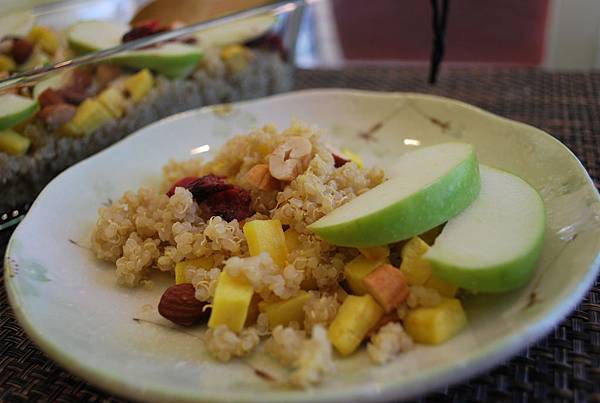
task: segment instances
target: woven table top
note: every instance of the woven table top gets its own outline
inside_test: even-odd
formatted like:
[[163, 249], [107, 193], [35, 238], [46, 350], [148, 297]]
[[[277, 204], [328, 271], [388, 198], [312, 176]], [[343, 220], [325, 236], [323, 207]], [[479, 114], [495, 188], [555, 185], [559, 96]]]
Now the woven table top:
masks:
[[[327, 87], [350, 88], [385, 91], [422, 92], [451, 97], [470, 103], [505, 117], [531, 124], [551, 133], [568, 146], [582, 161], [597, 184], [600, 180], [600, 73], [550, 73], [535, 69], [498, 68], [451, 68], [443, 70], [436, 88], [426, 84], [427, 71], [420, 67], [371, 67], [340, 70], [298, 71], [297, 89]], [[598, 278], [594, 286], [572, 314], [567, 318], [545, 338], [502, 365], [489, 372], [462, 384], [453, 386], [421, 398], [422, 402], [503, 401], [541, 401], [600, 402], [600, 282]], [[126, 401], [105, 393], [59, 367], [30, 342], [16, 321], [8, 304], [4, 287], [0, 287], [0, 402], [71, 402], [75, 401], [98, 402], [121, 402]], [[2, 231], [0, 235], [0, 258], [4, 253], [10, 231]]]

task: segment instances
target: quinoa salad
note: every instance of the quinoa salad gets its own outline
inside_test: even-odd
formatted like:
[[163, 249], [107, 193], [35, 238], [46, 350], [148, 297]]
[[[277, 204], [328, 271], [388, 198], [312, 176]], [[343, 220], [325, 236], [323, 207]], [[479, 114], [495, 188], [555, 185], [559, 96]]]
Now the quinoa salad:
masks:
[[114, 263], [117, 284], [123, 287], [153, 287], [153, 273], [166, 272], [172, 275], [173, 283], [156, 303], [160, 314], [177, 326], [203, 326], [203, 347], [217, 360], [225, 362], [260, 351], [270, 355], [290, 369], [286, 383], [294, 387], [303, 388], [318, 384], [335, 371], [335, 361], [364, 349], [375, 366], [398, 358], [417, 344], [439, 344], [458, 334], [467, 322], [457, 286], [434, 276], [428, 263], [423, 257], [441, 231], [441, 225], [399, 242], [367, 247], [336, 246], [316, 235], [309, 226], [343, 205], [387, 181], [383, 169], [364, 167], [359, 157], [332, 150], [316, 129], [294, 121], [290, 127], [280, 132], [271, 124], [231, 138], [211, 160], [170, 161], [164, 168], [162, 186], [128, 191], [111, 205], [99, 208], [97, 221], [91, 235], [92, 250], [97, 258]]

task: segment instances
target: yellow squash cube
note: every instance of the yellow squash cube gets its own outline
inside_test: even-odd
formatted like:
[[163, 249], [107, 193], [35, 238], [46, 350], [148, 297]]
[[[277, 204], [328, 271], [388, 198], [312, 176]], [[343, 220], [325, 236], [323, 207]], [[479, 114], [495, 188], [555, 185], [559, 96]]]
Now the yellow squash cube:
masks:
[[299, 236], [300, 234], [294, 230], [290, 228], [284, 232], [284, 234], [287, 250], [290, 251], [294, 250], [299, 248], [301, 244], [300, 241]]
[[59, 40], [56, 34], [50, 29], [46, 27], [42, 26], [34, 26], [31, 30], [27, 37], [31, 41], [38, 45], [45, 52], [52, 55], [56, 52], [59, 46]]
[[31, 143], [30, 139], [10, 129], [0, 131], [0, 152], [4, 152], [10, 155], [22, 155], [26, 153]]
[[362, 255], [359, 255], [347, 264], [344, 269], [344, 274], [348, 285], [353, 294], [358, 295], [363, 295], [368, 293], [368, 292], [363, 283], [363, 278], [366, 276], [382, 264], [389, 263], [387, 258], [382, 258], [375, 260], [368, 259]]
[[63, 135], [74, 137], [78, 137], [87, 135], [93, 132], [109, 121], [113, 119], [113, 118], [109, 111], [98, 101], [89, 97], [83, 103], [79, 105], [73, 118], [63, 126], [60, 130]]
[[426, 281], [425, 286], [436, 290], [443, 296], [449, 298], [453, 298], [456, 294], [458, 287], [455, 285], [447, 282], [439, 278], [434, 275], [430, 275], [432, 276]]
[[137, 73], [127, 78], [124, 83], [124, 87], [129, 94], [131, 99], [136, 103], [140, 102], [150, 91], [153, 87], [154, 83], [154, 79], [152, 73], [147, 69], [143, 69]]
[[204, 257], [200, 258], [192, 259], [182, 261], [176, 264], [175, 269], [175, 284], [190, 283], [187, 281], [185, 273], [187, 269], [191, 267], [209, 269], [213, 268], [214, 260], [212, 257]]
[[344, 301], [329, 328], [328, 333], [328, 337], [332, 344], [341, 354], [346, 356], [351, 354], [356, 350], [371, 328], [376, 325], [383, 315], [384, 311], [370, 295], [358, 296], [349, 295]]
[[243, 230], [248, 244], [249, 250], [251, 256], [257, 256], [263, 252], [267, 252], [278, 266], [285, 267], [287, 256], [287, 249], [285, 237], [280, 220], [255, 220], [249, 222], [244, 225]]
[[126, 101], [121, 91], [116, 88], [109, 88], [100, 93], [98, 97], [98, 101], [116, 118], [120, 118], [124, 114], [125, 110], [125, 105]]
[[388, 246], [380, 246], [376, 247], [372, 247], [358, 248], [361, 254], [368, 259], [375, 260], [386, 258], [390, 255], [390, 251]]
[[360, 155], [354, 152], [348, 148], [343, 148], [341, 152], [343, 157], [348, 159], [356, 164], [359, 168], [363, 168], [363, 161]]
[[208, 328], [214, 328], [222, 324], [226, 325], [232, 331], [239, 332], [242, 330], [247, 318], [254, 291], [252, 286], [243, 279], [230, 276], [227, 272], [222, 272], [219, 277], [214, 296], [212, 306], [212, 311], [208, 323]]
[[17, 66], [16, 65], [15, 61], [10, 57], [6, 55], [2, 54], [0, 54], [0, 72], [11, 72], [15, 70]]
[[404, 321], [404, 326], [408, 334], [418, 343], [431, 344], [439, 344], [449, 339], [455, 335], [466, 325], [467, 321], [465, 313], [459, 300], [454, 298], [450, 299], [446, 298], [442, 303], [435, 307], [422, 307], [409, 311]]
[[405, 274], [409, 285], [424, 285], [431, 276], [431, 267], [429, 263], [421, 257], [428, 251], [429, 247], [420, 237], [413, 237], [401, 248], [401, 255], [402, 261], [399, 269]]
[[287, 325], [291, 322], [295, 322], [302, 326], [304, 321], [304, 312], [303, 308], [305, 304], [310, 298], [310, 294], [305, 291], [300, 291], [299, 294], [292, 298], [275, 302], [265, 302], [260, 305], [260, 310], [268, 315], [269, 327], [272, 329], [279, 325]]
[[249, 53], [248, 49], [241, 45], [234, 44], [232, 45], [228, 45], [222, 48], [220, 52], [220, 56], [227, 70], [231, 74], [235, 74], [240, 72], [244, 70], [248, 65], [249, 57]]

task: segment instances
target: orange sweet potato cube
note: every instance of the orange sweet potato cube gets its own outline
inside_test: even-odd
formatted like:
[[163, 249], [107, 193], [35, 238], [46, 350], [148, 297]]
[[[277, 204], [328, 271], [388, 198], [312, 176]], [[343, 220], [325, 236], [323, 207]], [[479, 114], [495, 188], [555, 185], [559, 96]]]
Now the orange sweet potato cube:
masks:
[[363, 284], [367, 290], [382, 307], [387, 314], [395, 309], [408, 297], [409, 291], [408, 284], [404, 275], [400, 270], [389, 264], [383, 264], [363, 278]]

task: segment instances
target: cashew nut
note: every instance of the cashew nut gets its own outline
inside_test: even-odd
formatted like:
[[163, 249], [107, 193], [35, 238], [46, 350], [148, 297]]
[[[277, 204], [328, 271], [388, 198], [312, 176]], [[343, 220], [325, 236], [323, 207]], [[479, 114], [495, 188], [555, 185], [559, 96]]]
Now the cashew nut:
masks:
[[279, 188], [279, 182], [275, 178], [271, 176], [268, 165], [264, 164], [257, 164], [250, 169], [246, 174], [245, 179], [246, 177], [247, 182], [259, 189], [264, 190], [275, 190]]
[[290, 136], [273, 151], [269, 157], [269, 171], [273, 177], [280, 180], [291, 181], [304, 171], [309, 163], [312, 149], [312, 145], [308, 139], [298, 136]]

